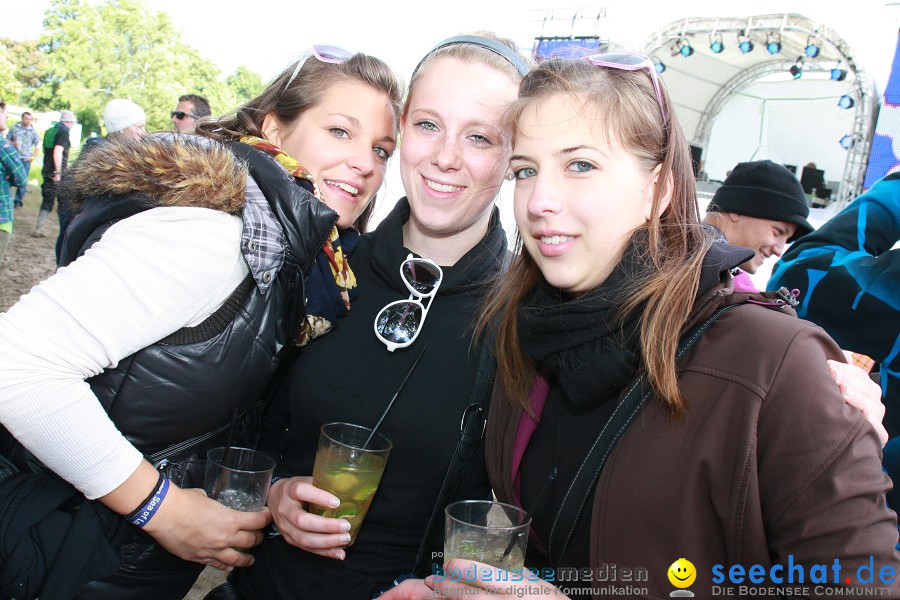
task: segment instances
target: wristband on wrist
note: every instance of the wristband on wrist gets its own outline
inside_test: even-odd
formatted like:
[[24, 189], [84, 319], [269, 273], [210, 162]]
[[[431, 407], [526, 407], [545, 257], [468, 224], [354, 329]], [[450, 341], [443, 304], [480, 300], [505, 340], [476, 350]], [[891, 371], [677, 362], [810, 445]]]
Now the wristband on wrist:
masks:
[[124, 518], [132, 524], [142, 528], [147, 524], [156, 513], [167, 493], [170, 485], [169, 479], [160, 472], [158, 481], [150, 495], [137, 509]]
[[284, 479], [289, 478], [289, 476], [276, 476], [271, 479], [270, 486], [275, 484], [278, 481]]

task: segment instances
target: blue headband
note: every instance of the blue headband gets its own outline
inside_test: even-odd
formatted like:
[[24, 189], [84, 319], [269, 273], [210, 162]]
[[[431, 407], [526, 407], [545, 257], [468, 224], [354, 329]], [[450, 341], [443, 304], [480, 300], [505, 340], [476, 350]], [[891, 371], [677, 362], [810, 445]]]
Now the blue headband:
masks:
[[422, 58], [413, 71], [411, 81], [419, 69], [424, 61], [435, 52], [444, 47], [454, 45], [469, 44], [481, 47], [491, 51], [499, 55], [512, 65], [523, 77], [529, 72], [529, 68], [519, 54], [509, 47], [492, 39], [480, 36], [472, 35], [459, 35], [444, 40], [435, 46]]

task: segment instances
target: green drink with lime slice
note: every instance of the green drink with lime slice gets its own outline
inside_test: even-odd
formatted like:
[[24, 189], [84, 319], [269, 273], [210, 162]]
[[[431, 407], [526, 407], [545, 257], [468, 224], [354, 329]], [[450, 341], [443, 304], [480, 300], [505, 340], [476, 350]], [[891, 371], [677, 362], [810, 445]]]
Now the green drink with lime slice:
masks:
[[310, 505], [310, 512], [327, 517], [346, 519], [351, 524], [349, 545], [353, 544], [380, 482], [392, 445], [388, 439], [377, 433], [366, 448], [362, 448], [371, 433], [370, 429], [345, 423], [330, 423], [322, 426], [313, 472], [313, 483], [316, 487], [330, 492], [342, 501], [336, 509]]

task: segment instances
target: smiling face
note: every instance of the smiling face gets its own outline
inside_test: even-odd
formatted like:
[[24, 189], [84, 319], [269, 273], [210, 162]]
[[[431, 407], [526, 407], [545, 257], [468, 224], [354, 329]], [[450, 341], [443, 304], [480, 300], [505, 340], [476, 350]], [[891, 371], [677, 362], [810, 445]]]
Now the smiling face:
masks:
[[318, 184], [324, 202], [339, 214], [338, 227], [344, 228], [352, 225], [382, 185], [388, 160], [396, 147], [395, 118], [391, 102], [386, 94], [360, 82], [341, 82], [333, 85], [326, 91], [320, 103], [302, 113], [299, 118], [286, 125], [282, 124], [271, 114], [266, 117], [262, 128], [266, 138], [298, 161], [311, 175]]
[[620, 259], [633, 232], [651, 218], [656, 171], [647, 172], [635, 156], [604, 134], [602, 111], [578, 108], [568, 95], [553, 95], [530, 104], [520, 116], [510, 165], [516, 178], [514, 214], [525, 247], [550, 285], [572, 293], [587, 292], [604, 282]]
[[693, 584], [696, 579], [696, 570], [693, 564], [689, 561], [683, 558], [678, 558], [669, 568], [667, 573], [670, 583], [677, 588], [686, 588]]
[[464, 62], [455, 58], [445, 57], [428, 62], [418, 76], [411, 92], [402, 126], [402, 142], [400, 150], [400, 169], [405, 191], [411, 205], [411, 216], [404, 229], [404, 242], [412, 249], [429, 245], [429, 241], [453, 235], [456, 246], [471, 248], [483, 237], [497, 195], [508, 165], [509, 135], [500, 128], [503, 110], [516, 98], [516, 84], [507, 74], [483, 64]]
[[726, 223], [723, 232], [728, 242], [733, 245], [741, 246], [754, 250], [756, 254], [753, 258], [741, 265], [742, 269], [750, 273], [755, 273], [768, 258], [772, 256], [780, 257], [784, 251], [787, 241], [796, 231], [797, 227], [794, 223], [765, 219], [732, 213], [723, 214]]

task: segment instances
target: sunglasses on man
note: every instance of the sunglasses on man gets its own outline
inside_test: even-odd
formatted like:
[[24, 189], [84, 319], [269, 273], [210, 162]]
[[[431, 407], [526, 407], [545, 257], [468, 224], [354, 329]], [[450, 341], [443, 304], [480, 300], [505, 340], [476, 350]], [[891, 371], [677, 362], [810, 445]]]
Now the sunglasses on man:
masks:
[[200, 118], [195, 115], [181, 111], [172, 111], [170, 116], [178, 120], [183, 120], [188, 117], [195, 119], [195, 120]]

